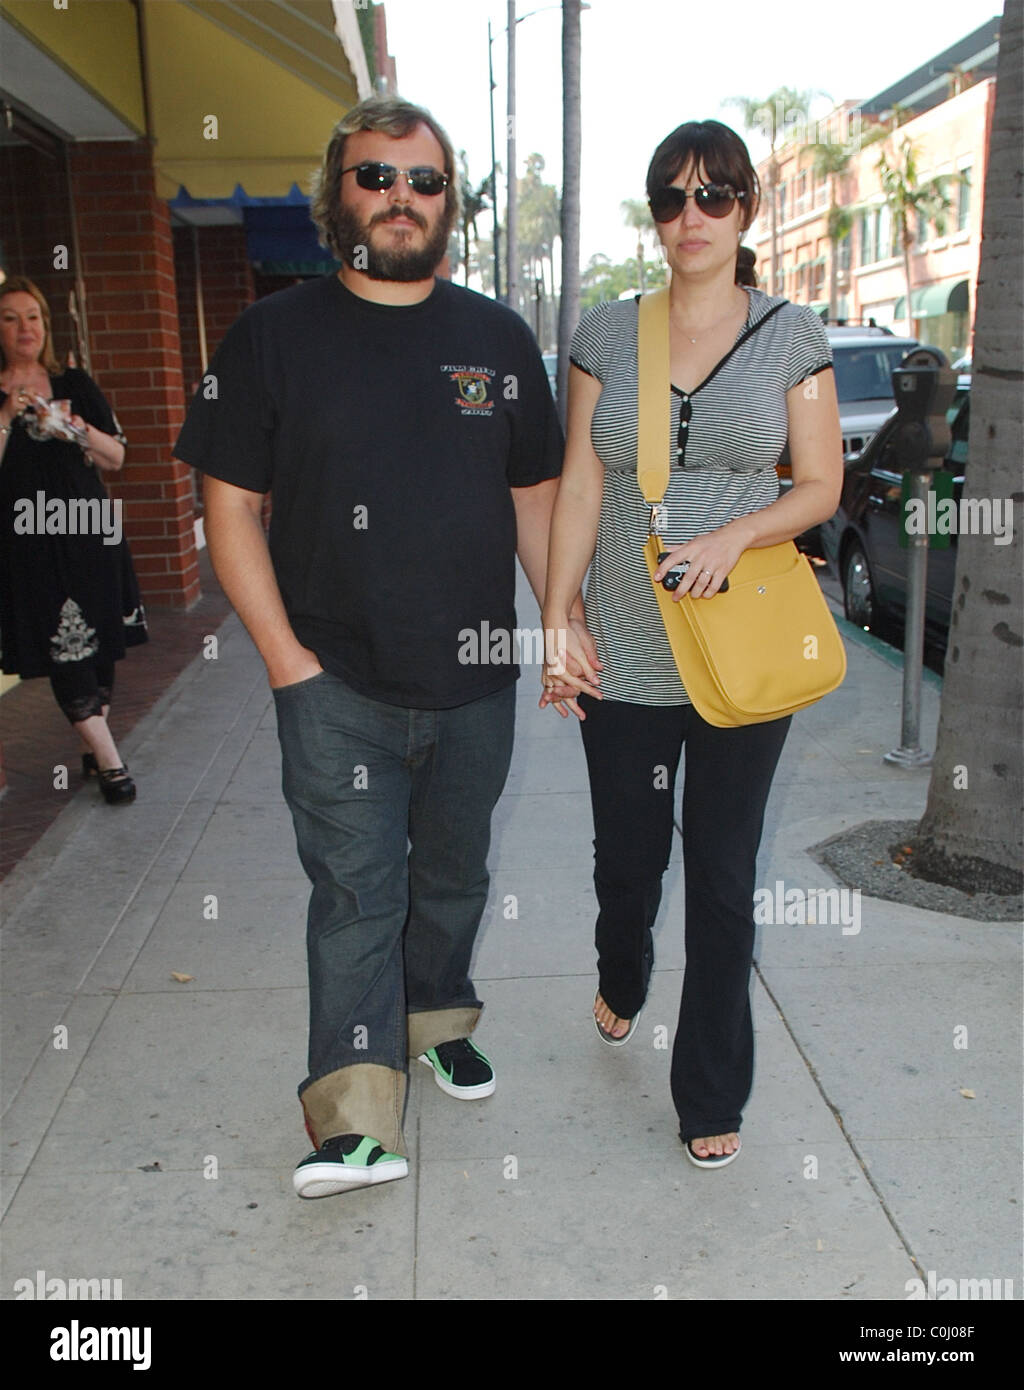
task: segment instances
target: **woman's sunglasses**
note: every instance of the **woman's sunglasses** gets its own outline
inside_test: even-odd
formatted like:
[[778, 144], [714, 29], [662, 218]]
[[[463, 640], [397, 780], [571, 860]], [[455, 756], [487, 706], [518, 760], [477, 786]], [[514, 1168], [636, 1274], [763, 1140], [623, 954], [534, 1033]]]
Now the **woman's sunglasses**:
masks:
[[359, 188], [372, 191], [386, 191], [392, 188], [399, 174], [404, 174], [411, 191], [424, 196], [434, 196], [443, 192], [449, 181], [445, 174], [430, 166], [418, 166], [408, 169], [400, 169], [390, 164], [377, 162], [365, 162], [342, 170], [342, 174], [354, 171]]
[[673, 220], [683, 212], [688, 196], [692, 196], [697, 207], [700, 211], [714, 218], [723, 218], [731, 212], [735, 202], [746, 198], [746, 193], [737, 190], [730, 184], [708, 182], [694, 189], [691, 195], [684, 189], [673, 186], [667, 186], [657, 190], [649, 201], [652, 216], [657, 223], [666, 223]]

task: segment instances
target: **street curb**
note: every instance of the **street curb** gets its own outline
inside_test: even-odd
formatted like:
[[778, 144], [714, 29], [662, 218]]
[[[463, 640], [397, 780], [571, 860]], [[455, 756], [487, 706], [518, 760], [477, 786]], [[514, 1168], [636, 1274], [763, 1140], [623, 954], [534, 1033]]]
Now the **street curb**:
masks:
[[[841, 635], [870, 651], [892, 668], [902, 671], [905, 664], [903, 653], [873, 634], [859, 627], [848, 620], [838, 606], [826, 597]], [[922, 682], [941, 692], [944, 678], [927, 667], [922, 667]]]

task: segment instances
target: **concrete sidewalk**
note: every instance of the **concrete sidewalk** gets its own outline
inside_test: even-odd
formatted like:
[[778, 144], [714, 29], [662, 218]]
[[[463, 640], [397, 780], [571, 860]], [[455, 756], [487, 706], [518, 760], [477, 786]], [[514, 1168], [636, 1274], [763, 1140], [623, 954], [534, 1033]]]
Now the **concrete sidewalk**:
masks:
[[[2, 1297], [13, 1298], [17, 1279], [119, 1278], [124, 1299], [718, 1299], [901, 1300], [914, 1277], [1012, 1279], [1020, 1297], [1019, 926], [969, 921], [864, 898], [857, 934], [837, 926], [764, 926], [754, 992], [758, 1066], [740, 1160], [722, 1172], [697, 1172], [681, 1155], [667, 1079], [683, 962], [679, 839], [659, 921], [656, 972], [642, 1024], [628, 1048], [604, 1048], [590, 1021], [595, 982], [589, 797], [578, 729], [536, 706], [537, 670], [528, 667], [520, 684], [518, 737], [511, 778], [494, 820], [492, 891], [479, 938], [474, 977], [487, 1006], [478, 1036], [499, 1072], [496, 1096], [472, 1105], [444, 1097], [424, 1067], [414, 1069], [406, 1126], [413, 1156], [409, 1180], [312, 1203], [292, 1195], [291, 1169], [308, 1149], [294, 1087], [305, 1072], [305, 882], [281, 793], [274, 711], [260, 660], [235, 617], [221, 627], [217, 660], [197, 658], [124, 744], [141, 792], [133, 809], [110, 810], [84, 788], [5, 884]], [[930, 776], [882, 764], [899, 731], [901, 672], [873, 643], [845, 627], [850, 671], [842, 690], [795, 719], [770, 802], [757, 883], [815, 890], [833, 885], [807, 847], [862, 820], [919, 817]], [[935, 679], [925, 682], [923, 743], [933, 746], [939, 695]], [[522, 597], [520, 624], [537, 623], [535, 604]]]

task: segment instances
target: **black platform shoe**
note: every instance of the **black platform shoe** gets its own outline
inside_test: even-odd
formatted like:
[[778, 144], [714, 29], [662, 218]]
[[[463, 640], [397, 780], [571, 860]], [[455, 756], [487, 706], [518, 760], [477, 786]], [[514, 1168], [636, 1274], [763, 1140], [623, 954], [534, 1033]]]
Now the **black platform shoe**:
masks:
[[100, 770], [98, 774], [101, 792], [107, 803], [112, 805], [130, 802], [136, 800], [136, 786], [133, 780], [128, 774], [126, 767], [122, 766], [117, 768]]

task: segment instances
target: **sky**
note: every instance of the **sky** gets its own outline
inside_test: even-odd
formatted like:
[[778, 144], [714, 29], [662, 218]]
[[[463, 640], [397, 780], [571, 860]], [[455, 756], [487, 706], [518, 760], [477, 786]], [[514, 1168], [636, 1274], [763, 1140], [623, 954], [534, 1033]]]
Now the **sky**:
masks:
[[[815, 120], [841, 100], [866, 98], [882, 90], [1001, 12], [998, 1], [928, 0], [926, 4], [894, 4], [889, 0], [860, 0], [856, 3], [734, 0], [593, 0], [582, 16], [582, 189], [581, 264], [600, 251], [617, 263], [635, 254], [636, 238], [623, 222], [620, 204], [626, 198], [642, 198], [647, 163], [660, 140], [684, 120], [717, 118], [743, 132], [741, 112], [724, 102], [739, 94], [759, 97], [780, 86], [825, 92], [809, 109]], [[478, 185], [490, 171], [487, 20], [494, 36], [496, 154], [502, 169], [506, 161], [506, 4], [499, 0], [385, 0], [389, 48], [396, 61], [400, 94], [432, 111], [459, 150], [467, 151], [471, 181]], [[517, 151], [520, 177], [528, 154], [537, 151], [546, 159], [545, 180], [561, 184], [561, 7], [552, 0], [519, 0], [517, 7]], [[747, 137], [755, 164], [768, 150], [756, 131]], [[479, 225], [489, 235], [490, 213]]]

